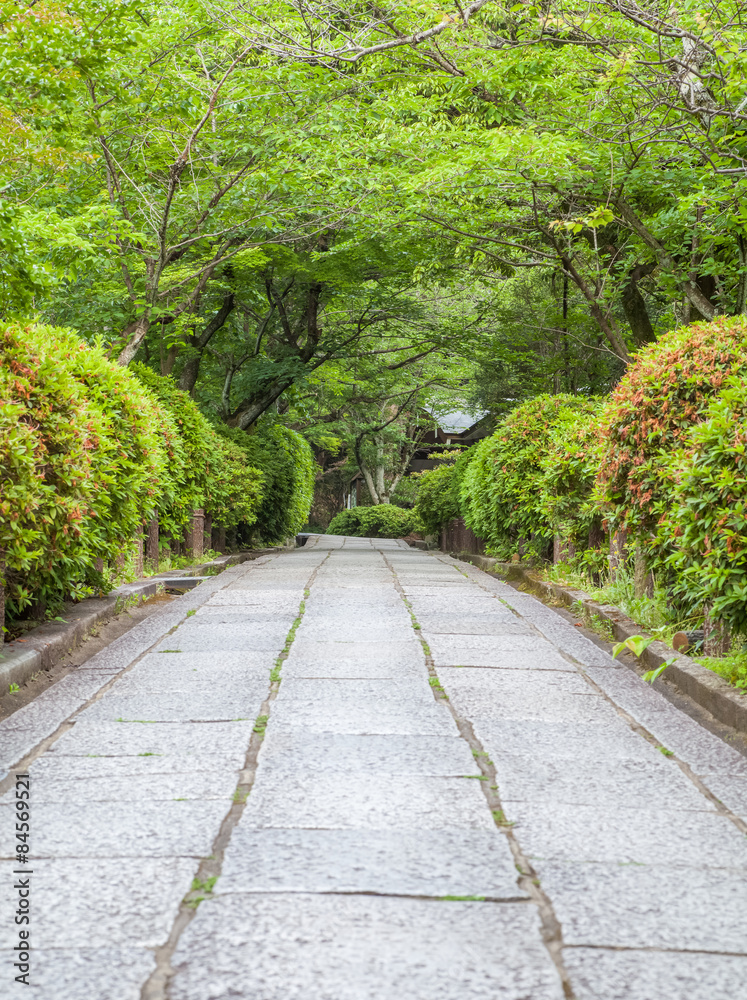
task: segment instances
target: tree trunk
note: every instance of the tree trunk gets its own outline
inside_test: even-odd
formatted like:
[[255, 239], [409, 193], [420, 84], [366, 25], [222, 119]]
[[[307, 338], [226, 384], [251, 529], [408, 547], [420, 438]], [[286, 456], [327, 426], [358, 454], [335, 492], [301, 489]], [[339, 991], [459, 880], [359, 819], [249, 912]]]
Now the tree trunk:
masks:
[[204, 547], [204, 509], [194, 509], [190, 526], [185, 531], [185, 540], [186, 554], [193, 558], [199, 558], [203, 555]]
[[559, 533], [555, 533], [553, 541], [553, 564], [566, 563], [576, 555], [575, 547], [572, 542], [563, 539]]
[[123, 367], [128, 365], [134, 358], [142, 342], [145, 338], [150, 327], [149, 310], [145, 310], [147, 311], [133, 323], [128, 326], [123, 332], [123, 337], [127, 338], [124, 346], [117, 359], [117, 363]]

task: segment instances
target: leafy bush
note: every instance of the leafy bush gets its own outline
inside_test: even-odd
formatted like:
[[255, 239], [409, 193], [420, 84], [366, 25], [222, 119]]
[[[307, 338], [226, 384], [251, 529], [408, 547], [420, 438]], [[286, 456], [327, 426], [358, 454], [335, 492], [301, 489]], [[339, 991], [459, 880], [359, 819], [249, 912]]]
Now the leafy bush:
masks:
[[690, 430], [683, 445], [672, 458], [667, 469], [671, 490], [671, 508], [661, 517], [656, 538], [656, 555], [667, 569], [673, 596], [693, 610], [705, 603], [711, 604], [713, 618], [725, 620], [734, 631], [747, 632], [747, 388], [742, 378], [730, 378], [719, 396], [709, 402], [707, 409], [698, 412], [705, 420]]
[[142, 387], [128, 372], [108, 361], [100, 349], [87, 347], [73, 332], [48, 327], [7, 325], [0, 329], [0, 549], [5, 550], [8, 618], [17, 617], [33, 600], [54, 605], [69, 594], [80, 596], [87, 585], [103, 582], [95, 567], [97, 558], [108, 560], [119, 554], [140, 523], [151, 516], [158, 500], [159, 483], [169, 459], [152, 427], [155, 405]]
[[648, 543], [671, 503], [674, 483], [670, 469], [672, 453], [684, 442], [693, 425], [704, 419], [710, 402], [732, 375], [747, 376], [747, 318], [742, 317], [722, 317], [710, 323], [699, 323], [673, 331], [639, 352], [636, 359], [612, 394], [603, 423], [605, 443], [597, 484], [598, 495], [613, 530], [622, 527]]
[[563, 435], [579, 419], [592, 419], [599, 401], [572, 395], [540, 395], [514, 409], [499, 425], [494, 434], [476, 445], [465, 470], [459, 491], [460, 509], [467, 525], [484, 541], [489, 552], [505, 557], [514, 552], [519, 544], [536, 553], [543, 553], [552, 538], [553, 528], [543, 497], [544, 463], [550, 451], [552, 435]]
[[383, 538], [400, 538], [410, 534], [418, 524], [414, 511], [404, 509], [391, 504], [381, 504], [370, 507], [358, 507], [343, 511], [334, 517], [327, 530], [328, 534]]
[[363, 510], [368, 508], [356, 507], [344, 510], [335, 515], [328, 526], [326, 533], [335, 535], [356, 536], [361, 534], [361, 514]]
[[415, 511], [426, 532], [435, 534], [439, 532], [446, 523], [460, 515], [458, 496], [455, 495], [454, 486], [457, 479], [455, 475], [455, 466], [443, 464], [421, 474]]
[[[248, 463], [244, 452], [234, 444], [222, 438], [187, 393], [177, 387], [171, 378], [160, 376], [142, 364], [134, 364], [129, 367], [157, 399], [166, 412], [161, 419], [161, 432], [170, 451], [171, 459], [159, 507], [159, 518], [165, 531], [178, 535], [188, 526], [195, 508], [202, 508], [216, 523], [230, 529], [240, 524], [252, 526], [256, 521], [263, 494], [264, 479], [260, 470]], [[171, 435], [171, 426], [177, 429], [178, 441], [174, 442]]]
[[600, 417], [603, 411], [603, 400], [591, 398], [588, 405], [554, 427], [549, 439], [546, 452], [540, 462], [542, 473], [540, 488], [543, 512], [553, 532], [559, 535], [564, 542], [570, 542], [578, 551], [586, 549], [591, 541], [599, 541], [603, 535], [600, 512], [593, 499], [594, 486], [600, 463], [602, 448], [600, 429]]
[[317, 466], [310, 445], [300, 434], [280, 424], [267, 422], [252, 433], [223, 427], [217, 428], [219, 434], [241, 448], [250, 463], [260, 469], [264, 478], [264, 492], [256, 514], [256, 531], [263, 540], [270, 543], [278, 542], [299, 532], [306, 523], [311, 508]]

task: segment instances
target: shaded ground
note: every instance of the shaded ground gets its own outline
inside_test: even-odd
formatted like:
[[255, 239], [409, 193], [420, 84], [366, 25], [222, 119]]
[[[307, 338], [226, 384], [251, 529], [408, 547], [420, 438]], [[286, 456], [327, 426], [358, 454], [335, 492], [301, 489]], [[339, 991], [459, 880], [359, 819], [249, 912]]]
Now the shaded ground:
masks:
[[[747, 996], [747, 839], [747, 759], [648, 687], [554, 610], [463, 563], [387, 541], [321, 536], [299, 551], [273, 554], [227, 571], [151, 616], [0, 725], [2, 766], [21, 764], [32, 776], [33, 942], [30, 995], [52, 1000], [219, 1000], [472, 1000], [745, 1000]], [[7, 791], [0, 804], [4, 877], [11, 885], [12, 800]], [[14, 929], [10, 904], [4, 904], [0, 945], [9, 983]]]

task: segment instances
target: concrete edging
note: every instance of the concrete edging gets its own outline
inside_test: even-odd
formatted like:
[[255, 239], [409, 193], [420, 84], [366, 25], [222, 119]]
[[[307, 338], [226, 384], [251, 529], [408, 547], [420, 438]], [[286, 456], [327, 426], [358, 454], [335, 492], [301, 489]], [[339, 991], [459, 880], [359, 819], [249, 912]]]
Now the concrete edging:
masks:
[[[649, 645], [639, 660], [649, 669], [655, 669], [674, 656], [674, 661], [666, 670], [666, 681], [676, 687], [721, 722], [741, 732], [747, 732], [747, 698], [725, 680], [684, 654], [678, 654], [663, 642], [656, 640]], [[453, 557], [471, 563], [486, 572], [498, 575], [507, 580], [520, 580], [540, 595], [553, 597], [568, 606], [579, 603], [587, 614], [596, 616], [610, 624], [615, 639], [620, 642], [634, 635], [649, 635], [618, 608], [596, 602], [584, 591], [541, 580], [525, 567], [469, 552], [449, 552]], [[658, 680], [653, 686], [665, 694], [665, 686]]]
[[222, 556], [210, 562], [123, 585], [104, 597], [86, 599], [65, 614], [65, 622], [48, 622], [28, 632], [23, 638], [0, 647], [0, 692], [7, 693], [11, 684], [22, 685], [40, 670], [49, 669], [81, 643], [95, 626], [125, 609], [130, 602], [138, 603], [156, 594], [163, 585], [163, 578], [201, 575], [206, 569], [215, 568], [220, 572], [227, 568], [276, 550], [272, 549], [260, 549]]

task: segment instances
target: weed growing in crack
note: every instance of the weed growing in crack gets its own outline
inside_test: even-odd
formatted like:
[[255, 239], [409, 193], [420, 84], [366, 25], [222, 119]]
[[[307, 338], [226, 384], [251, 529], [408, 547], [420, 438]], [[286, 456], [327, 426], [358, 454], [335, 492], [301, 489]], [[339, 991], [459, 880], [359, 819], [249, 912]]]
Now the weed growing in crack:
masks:
[[498, 826], [505, 827], [511, 827], [515, 825], [512, 821], [508, 821], [503, 811], [499, 809], [492, 810], [493, 819]]
[[259, 715], [256, 720], [253, 729], [254, 732], [263, 735], [265, 733], [269, 717], [266, 715]]
[[186, 617], [190, 617], [195, 615], [196, 613], [196, 609], [194, 609], [187, 611], [186, 616]]
[[20, 689], [19, 685], [16, 683], [11, 682], [9, 685], [9, 694], [13, 694], [17, 693]]
[[244, 804], [247, 800], [249, 795], [249, 791], [243, 792], [238, 789], [236, 789], [234, 793], [232, 801], [239, 804]]
[[674, 752], [661, 745], [657, 745], [656, 748], [664, 755], [668, 757], [674, 756]]

